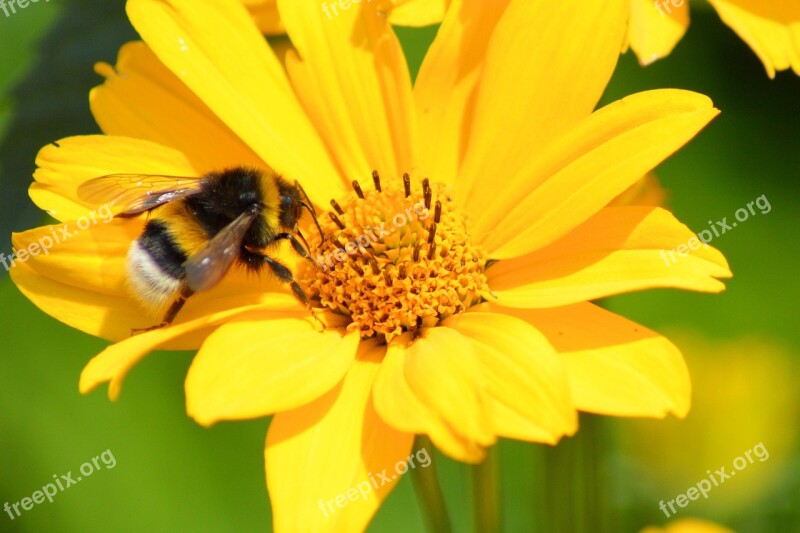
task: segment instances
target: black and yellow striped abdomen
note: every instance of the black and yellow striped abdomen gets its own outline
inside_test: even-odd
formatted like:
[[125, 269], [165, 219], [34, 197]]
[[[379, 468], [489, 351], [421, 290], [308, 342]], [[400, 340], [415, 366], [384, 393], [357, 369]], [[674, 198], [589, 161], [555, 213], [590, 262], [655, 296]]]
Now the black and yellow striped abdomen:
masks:
[[200, 192], [164, 205], [150, 212], [150, 217], [142, 234], [129, 248], [127, 260], [128, 282], [131, 290], [146, 306], [156, 311], [161, 310], [173, 297], [180, 288], [186, 274], [184, 265], [189, 257], [201, 250], [209, 241], [242, 213], [256, 205], [261, 213], [252, 223], [241, 245], [252, 249], [263, 248], [272, 242], [279, 229], [280, 193], [276, 179], [264, 179], [263, 173], [254, 169], [234, 168], [204, 176]]

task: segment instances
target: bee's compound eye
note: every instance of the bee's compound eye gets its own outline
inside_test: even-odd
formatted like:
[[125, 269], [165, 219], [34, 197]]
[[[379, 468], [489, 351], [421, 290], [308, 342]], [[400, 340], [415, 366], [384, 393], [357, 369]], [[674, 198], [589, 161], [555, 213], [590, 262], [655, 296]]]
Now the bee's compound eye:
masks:
[[301, 211], [302, 205], [289, 195], [281, 195], [281, 219], [284, 226], [289, 227], [294, 227], [297, 221], [301, 216]]
[[291, 197], [282, 194], [281, 199], [281, 211], [286, 212], [290, 212], [294, 211], [295, 207], [294, 202]]

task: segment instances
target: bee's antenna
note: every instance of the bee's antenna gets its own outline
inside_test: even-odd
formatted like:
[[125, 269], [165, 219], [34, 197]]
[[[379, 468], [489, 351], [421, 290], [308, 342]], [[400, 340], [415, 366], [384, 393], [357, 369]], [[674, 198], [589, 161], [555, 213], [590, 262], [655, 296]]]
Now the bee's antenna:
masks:
[[318, 221], [316, 213], [312, 206], [309, 204], [301, 203], [305, 208], [309, 210], [315, 223], [318, 228], [320, 235], [322, 243], [326, 240], [322, 229]]
[[315, 223], [318, 228], [322, 242], [326, 241], [325, 240], [325, 236], [321, 227], [318, 221], [317, 215], [315, 210], [307, 194], [299, 182], [295, 180], [295, 185], [299, 190], [303, 196], [306, 201], [300, 204], [310, 212]]
[[295, 230], [297, 234], [300, 238], [307, 250], [310, 252], [310, 248], [305, 238], [299, 228]]

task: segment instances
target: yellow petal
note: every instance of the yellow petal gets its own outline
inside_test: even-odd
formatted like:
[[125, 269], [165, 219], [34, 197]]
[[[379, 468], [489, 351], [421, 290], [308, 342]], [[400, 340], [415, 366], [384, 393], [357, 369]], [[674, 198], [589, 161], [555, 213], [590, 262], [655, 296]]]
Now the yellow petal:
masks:
[[774, 78], [776, 70], [785, 70], [790, 68], [800, 76], [800, 2], [784, 0], [709, 0], [725, 23], [731, 27], [755, 52], [764, 65], [770, 77]]
[[412, 447], [413, 435], [396, 431], [382, 421], [373, 408], [370, 393], [385, 348], [365, 341], [360, 347], [358, 358], [340, 385], [318, 400], [298, 409], [277, 414], [270, 425], [265, 453], [267, 482], [272, 506], [275, 533], [363, 531], [380, 505], [399, 479]]
[[492, 422], [496, 435], [553, 444], [565, 435], [572, 435], [577, 429], [577, 412], [572, 402], [566, 370], [560, 358], [544, 336], [523, 320], [503, 314], [503, 309], [496, 306], [483, 305], [471, 308], [469, 312], [449, 318], [441, 325], [454, 329], [470, 340], [480, 361], [481, 371], [487, 380], [487, 397], [491, 399]]
[[132, 328], [153, 324], [143, 324], [143, 311], [126, 296], [116, 296], [89, 291], [59, 282], [37, 273], [27, 266], [19, 264], [10, 270], [11, 279], [22, 293], [37, 307], [54, 318], [74, 328], [91, 335], [111, 340], [119, 340], [130, 336]]
[[672, 521], [663, 528], [653, 526], [642, 529], [639, 533], [734, 533], [733, 530], [718, 524], [704, 520], [692, 518], [686, 518]]
[[591, 217], [636, 181], [688, 141], [718, 113], [708, 98], [693, 92], [678, 90], [655, 90], [636, 94], [611, 104], [594, 113], [571, 131], [554, 142], [521, 172], [509, 178], [504, 184], [467, 209], [477, 219], [473, 225], [474, 238], [486, 248], [492, 258], [501, 259], [521, 256], [551, 243]]
[[277, 0], [241, 0], [245, 6], [261, 31], [268, 35], [278, 35], [285, 34], [285, 29], [280, 18], [277, 8]]
[[325, 12], [326, 5], [316, 2], [278, 1], [281, 16], [299, 56], [291, 54], [287, 57], [287, 67], [300, 99], [348, 179], [368, 179], [373, 169], [396, 179], [404, 172], [413, 169], [414, 119], [410, 77], [402, 49], [385, 17], [377, 13], [378, 5], [364, 2], [334, 14]]
[[194, 168], [200, 173], [236, 165], [264, 167], [265, 163], [246, 145], [193, 93], [159, 61], [149, 48], [142, 42], [130, 42], [120, 49], [116, 65], [98, 64], [95, 69], [106, 77], [104, 84], [94, 88], [89, 95], [92, 112], [104, 133], [148, 140], [177, 150], [184, 154]]
[[636, 182], [610, 202], [608, 206], [641, 206], [666, 207], [669, 195], [668, 191], [663, 187], [655, 174], [651, 172]]
[[90, 212], [90, 206], [77, 198], [77, 187], [87, 180], [113, 173], [133, 173], [184, 176], [195, 176], [200, 175], [184, 155], [175, 150], [149, 141], [116, 136], [91, 135], [65, 138], [41, 148], [36, 159], [37, 169], [34, 174], [35, 183], [30, 187], [29, 193], [34, 203], [53, 217], [61, 221], [76, 220]]
[[631, 12], [628, 29], [628, 44], [635, 53], [642, 65], [647, 65], [668, 55], [685, 33], [689, 25], [689, 0], [676, 1], [666, 0], [630, 0]]
[[[414, 27], [430, 25], [440, 22], [443, 18], [448, 0], [392, 0], [388, 14], [388, 20], [393, 25]], [[246, 7], [261, 31], [268, 35], [279, 35], [287, 32], [280, 18], [276, 0], [241, 0]], [[328, 2], [330, 10], [337, 6], [336, 12], [331, 11], [332, 15], [339, 13], [339, 3], [335, 1]], [[360, 2], [356, 1], [348, 4], [352, 7]]]
[[108, 394], [111, 401], [118, 398], [123, 380], [132, 367], [155, 349], [180, 349], [197, 348], [219, 325], [239, 319], [261, 319], [268, 320], [283, 316], [290, 316], [297, 320], [314, 320], [298, 311], [296, 302], [292, 302], [290, 296], [274, 295], [262, 304], [237, 306], [231, 305], [227, 308], [163, 328], [158, 329], [131, 336], [128, 330], [128, 336], [119, 342], [110, 346], [91, 360], [83, 370], [80, 380], [80, 391], [85, 394], [105, 382], [109, 382]]
[[487, 271], [488, 281], [498, 305], [527, 308], [555, 307], [643, 289], [668, 287], [705, 292], [718, 292], [724, 290], [724, 284], [716, 279], [731, 277], [726, 260], [720, 252], [700, 241], [695, 234], [664, 209], [648, 207], [608, 207], [564, 237], [543, 249], [521, 257], [498, 262]]
[[428, 434], [439, 449], [447, 455], [462, 462], [477, 463], [483, 460], [486, 452], [479, 444], [462, 436], [458, 428], [447, 423], [439, 413], [423, 403], [409, 385], [405, 373], [408, 343], [412, 335], [406, 334], [393, 340], [389, 345], [374, 384], [373, 399], [375, 409], [382, 419], [397, 430], [409, 433]]
[[393, 25], [415, 27], [435, 24], [443, 20], [449, 0], [393, 0], [394, 7], [391, 10], [388, 17], [389, 22]]
[[302, 182], [314, 201], [321, 203], [340, 192], [342, 184], [329, 155], [299, 103], [281, 65], [241, 4], [235, 0], [217, 0], [210, 2], [197, 2], [193, 0], [129, 0], [127, 10], [131, 22], [162, 63], [174, 73], [267, 164], [280, 173]]
[[472, 343], [466, 337], [455, 330], [444, 327], [426, 329], [408, 348], [404, 366], [404, 373], [410, 389], [430, 410], [438, 414], [442, 420], [465, 438], [485, 447], [495, 442], [485, 397], [486, 391], [486, 379]]
[[[385, 6], [388, 11], [388, 20], [393, 25], [414, 27], [430, 25], [441, 22], [449, 0], [392, 0], [392, 4]], [[279, 35], [287, 32], [281, 20], [277, 7], [277, 0], [241, 0], [246, 7], [261, 31], [268, 35]], [[337, 16], [342, 5], [335, 1], [331, 1], [327, 3], [332, 16]], [[357, 0], [346, 5], [352, 7], [361, 2]]]
[[514, 181], [525, 163], [548, 141], [563, 134], [592, 112], [604, 90], [617, 62], [625, 31], [629, 8], [626, 0], [597, 1], [576, 3], [547, 0], [513, 0], [495, 29], [488, 48], [476, 100], [473, 125], [458, 186], [458, 195], [472, 208], [494, 195], [498, 183], [513, 189], [509, 181]]
[[111, 211], [107, 209], [91, 218], [83, 217], [76, 221], [41, 227], [12, 235], [12, 242], [18, 255], [25, 249], [25, 262], [29, 268], [38, 274], [75, 287], [116, 297], [125, 297], [129, 294], [126, 288], [126, 256], [131, 242], [141, 234], [144, 221], [139, 219], [113, 219]]
[[636, 416], [661, 418], [670, 412], [682, 418], [689, 412], [691, 385], [685, 362], [679, 350], [664, 337], [622, 317], [589, 303], [583, 303], [565, 307], [537, 310], [513, 310], [506, 311], [529, 322], [546, 336], [560, 354], [568, 370], [573, 400], [579, 410], [614, 416]]
[[254, 418], [299, 407], [320, 397], [338, 384], [354, 360], [359, 342], [359, 332], [347, 333], [344, 328], [330, 327], [321, 333], [318, 326], [306, 320], [307, 314], [296, 313], [289, 317], [273, 316], [224, 324], [206, 339], [190, 367], [186, 380], [187, 413], [201, 425], [208, 426], [222, 420]]
[[507, 7], [509, 0], [496, 0], [489, 2], [454, 0], [434, 40], [423, 61], [413, 89], [419, 130], [419, 163], [424, 172], [439, 182], [452, 183], [463, 159], [469, 132], [471, 127], [476, 87], [482, 70], [487, 47], [496, 24]]

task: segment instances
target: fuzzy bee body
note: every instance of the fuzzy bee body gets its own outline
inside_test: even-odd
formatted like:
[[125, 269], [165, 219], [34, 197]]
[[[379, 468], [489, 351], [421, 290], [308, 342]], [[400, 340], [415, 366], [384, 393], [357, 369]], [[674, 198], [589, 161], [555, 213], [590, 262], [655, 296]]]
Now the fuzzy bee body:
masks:
[[316, 216], [309, 200], [298, 183], [292, 183], [277, 175], [257, 169], [234, 167], [195, 178], [181, 178], [164, 176], [112, 175], [90, 180], [79, 189], [79, 194], [88, 200], [123, 206], [117, 217], [132, 217], [148, 211], [149, 217], [142, 234], [130, 245], [126, 264], [128, 285], [134, 296], [148, 308], [157, 312], [166, 310], [161, 326], [170, 324], [191, 294], [215, 287], [235, 262], [256, 273], [267, 267], [284, 282], [289, 283], [295, 295], [306, 307], [310, 307], [307, 297], [286, 267], [265, 253], [281, 240], [288, 240], [301, 257], [309, 257], [306, 249], [296, 240], [295, 235], [305, 242], [297, 227], [303, 208], [309, 209], [316, 222]]
[[[133, 241], [128, 251], [126, 264], [127, 280], [131, 293], [139, 299], [141, 303], [152, 310], [158, 310], [165, 309], [167, 304], [179, 290], [181, 282], [185, 275], [183, 264], [187, 257], [185, 253], [177, 247], [164, 226], [160, 224], [148, 224], [140, 238]], [[175, 269], [172, 265], [179, 265]]]

